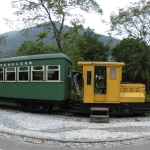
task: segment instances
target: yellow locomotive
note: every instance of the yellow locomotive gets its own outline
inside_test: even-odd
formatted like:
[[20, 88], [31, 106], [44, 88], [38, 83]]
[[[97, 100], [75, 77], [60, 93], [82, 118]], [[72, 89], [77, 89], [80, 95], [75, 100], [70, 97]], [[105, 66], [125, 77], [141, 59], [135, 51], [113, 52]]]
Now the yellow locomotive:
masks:
[[90, 109], [96, 107], [102, 107], [109, 108], [109, 112], [112, 114], [127, 114], [140, 113], [144, 113], [150, 110], [150, 106], [149, 102], [145, 100], [145, 85], [143, 84], [139, 84], [121, 83], [122, 79], [122, 68], [125, 64], [122, 62], [78, 62], [78, 65], [83, 67], [83, 72], [82, 76], [83, 80], [82, 91], [83, 92], [82, 96], [82, 100], [74, 101], [73, 110], [76, 112], [90, 112]]

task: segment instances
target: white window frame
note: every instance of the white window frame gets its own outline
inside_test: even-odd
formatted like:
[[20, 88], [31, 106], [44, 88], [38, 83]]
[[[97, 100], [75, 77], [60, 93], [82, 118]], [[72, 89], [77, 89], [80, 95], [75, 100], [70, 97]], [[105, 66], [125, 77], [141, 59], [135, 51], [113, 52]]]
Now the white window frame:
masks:
[[[68, 68], [67, 73], [68, 77], [71, 77], [72, 73], [71, 67], [68, 65]], [[69, 75], [68, 73], [69, 71]]]
[[[35, 66], [31, 66], [31, 81], [34, 82], [43, 82], [44, 80], [44, 70], [44, 65], [39, 65]], [[42, 67], [43, 69], [41, 70], [36, 70], [34, 71], [39, 71], [43, 72], [43, 80], [33, 80], [33, 70], [34, 72], [33, 67]]]
[[[60, 65], [47, 65], [46, 68], [46, 81], [49, 82], [61, 82], [60, 79], [60, 69]], [[48, 80], [47, 76], [48, 78], [48, 71], [59, 71], [59, 76], [58, 77], [59, 79], [57, 80]], [[50, 70], [47, 68], [50, 66], [58, 66], [58, 69], [54, 69]]]
[[[28, 82], [29, 80], [29, 71], [29, 66], [21, 66], [17, 68], [17, 73], [18, 77], [17, 75], [17, 81], [20, 82]], [[19, 80], [19, 73], [22, 72], [28, 72], [28, 80]], [[24, 67], [27, 67], [28, 69], [28, 70], [27, 70], [23, 71], [25, 70], [21, 71], [19, 69]]]
[[0, 68], [1, 69], [3, 69], [3, 71], [0, 71], [0, 73], [3, 72], [3, 80], [0, 80], [0, 82], [4, 82], [4, 68]]
[[[16, 72], [16, 67], [8, 67], [6, 68], [5, 69], [5, 81], [8, 82], [16, 82]], [[15, 72], [15, 80], [13, 81], [8, 81], [7, 78], [7, 73], [10, 72]], [[15, 70], [15, 71], [7, 71], [8, 68], [14, 68]]]

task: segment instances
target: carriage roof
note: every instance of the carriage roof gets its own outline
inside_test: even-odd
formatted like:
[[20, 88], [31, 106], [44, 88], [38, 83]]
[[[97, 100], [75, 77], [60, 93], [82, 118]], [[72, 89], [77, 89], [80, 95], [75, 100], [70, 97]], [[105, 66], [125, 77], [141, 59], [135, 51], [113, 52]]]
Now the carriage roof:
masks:
[[51, 54], [43, 54], [35, 55], [21, 56], [16, 57], [4, 58], [0, 59], [0, 63], [3, 62], [10, 62], [11, 60], [11, 62], [15, 61], [19, 61], [34, 60], [49, 59], [56, 59], [63, 58], [71, 62], [70, 58], [64, 54], [62, 53], [55, 53]]

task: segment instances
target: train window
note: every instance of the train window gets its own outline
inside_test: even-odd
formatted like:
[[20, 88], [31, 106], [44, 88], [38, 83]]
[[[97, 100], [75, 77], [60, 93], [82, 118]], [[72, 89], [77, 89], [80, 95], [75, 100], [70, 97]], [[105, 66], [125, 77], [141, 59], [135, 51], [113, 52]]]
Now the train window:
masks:
[[28, 81], [29, 79], [29, 67], [19, 67], [18, 70], [18, 81]]
[[7, 71], [15, 71], [15, 68], [7, 68]]
[[15, 81], [15, 80], [16, 76], [15, 78], [16, 74], [16, 68], [14, 67], [9, 67], [11, 68], [6, 68], [6, 81]]
[[68, 66], [68, 77], [71, 77], [71, 68], [72, 67]]
[[110, 79], [116, 79], [116, 68], [110, 68]]
[[43, 79], [44, 75], [44, 67], [42, 66], [32, 66], [32, 81], [41, 81], [45, 80]]
[[58, 69], [58, 66], [48, 66], [48, 68], [49, 70]]
[[28, 67], [21, 67], [20, 66], [19, 71], [28, 71]]
[[4, 69], [2, 67], [0, 70], [0, 81], [4, 81]]
[[47, 81], [59, 81], [60, 79], [60, 66], [59, 65], [53, 66], [55, 65], [51, 66], [47, 66]]
[[43, 66], [36, 66], [32, 68], [34, 69], [32, 70], [43, 70]]
[[91, 71], [87, 71], [87, 85], [91, 85]]

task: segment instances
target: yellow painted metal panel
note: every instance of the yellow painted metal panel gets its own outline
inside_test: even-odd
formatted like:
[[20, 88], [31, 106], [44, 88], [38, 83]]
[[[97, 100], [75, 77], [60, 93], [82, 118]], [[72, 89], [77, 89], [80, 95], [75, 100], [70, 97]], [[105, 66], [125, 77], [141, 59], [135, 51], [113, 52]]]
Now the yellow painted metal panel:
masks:
[[94, 103], [94, 95], [90, 94], [92, 95], [85, 94], [84, 97], [84, 98], [83, 102], [86, 103]]
[[137, 92], [145, 94], [145, 85], [143, 84], [120, 84], [120, 92], [123, 93], [127, 92], [130, 93]]
[[[93, 103], [94, 101], [94, 67], [92, 66], [84, 66], [83, 68], [83, 72], [84, 86], [84, 100], [83, 98], [84, 103]], [[91, 84], [87, 84], [87, 71], [91, 71]]]
[[97, 102], [105, 102], [106, 100], [106, 94], [95, 94], [94, 97], [94, 101]]
[[99, 66], [123, 66], [126, 64], [123, 62], [78, 62], [78, 65], [81, 66], [87, 66], [85, 65], [90, 66], [90, 65], [94, 66], [98, 65]]
[[128, 103], [133, 102], [145, 102], [145, 95], [142, 93], [121, 93], [120, 96], [120, 102], [130, 102]]
[[107, 103], [109, 101], [115, 102], [116, 101], [120, 101], [120, 70], [119, 66], [117, 69], [116, 67], [116, 77], [115, 79], [111, 79], [110, 76], [110, 68], [112, 67], [107, 67], [107, 94], [106, 99]]
[[145, 85], [143, 84], [121, 84], [120, 87], [120, 101], [123, 102], [145, 102]]

